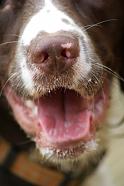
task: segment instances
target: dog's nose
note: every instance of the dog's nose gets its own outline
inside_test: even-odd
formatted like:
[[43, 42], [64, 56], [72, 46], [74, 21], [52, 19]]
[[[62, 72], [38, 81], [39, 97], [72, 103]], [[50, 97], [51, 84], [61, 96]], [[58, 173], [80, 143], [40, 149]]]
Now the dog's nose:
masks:
[[76, 63], [79, 56], [79, 43], [77, 38], [73, 36], [62, 35], [58, 34], [60, 35], [55, 34], [57, 35], [48, 35], [42, 36], [32, 41], [31, 44], [28, 49], [28, 55], [27, 53], [28, 59], [28, 61], [38, 66], [42, 71], [46, 72], [55, 71], [64, 72], [62, 71], [66, 70]]

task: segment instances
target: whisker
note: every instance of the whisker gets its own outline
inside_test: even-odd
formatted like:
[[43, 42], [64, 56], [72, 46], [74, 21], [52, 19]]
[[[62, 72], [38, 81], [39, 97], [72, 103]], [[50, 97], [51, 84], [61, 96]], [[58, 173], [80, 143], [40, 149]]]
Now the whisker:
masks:
[[6, 87], [8, 82], [18, 74], [16, 73], [15, 73], [11, 75], [6, 81], [2, 87], [0, 93], [0, 97], [1, 97], [5, 87]]
[[86, 31], [92, 28], [100, 25], [106, 23], [114, 21], [117, 21], [119, 19], [109, 19], [107, 20], [101, 21], [97, 23], [89, 25], [84, 26], [85, 29], [86, 27], [85, 31]]
[[115, 77], [123, 82], [124, 82], [124, 78], [120, 76], [117, 72], [114, 71], [110, 68], [102, 64], [98, 63], [95, 62], [95, 60], [94, 60], [90, 58], [90, 60], [92, 60], [92, 61], [96, 63], [91, 64], [97, 67], [101, 68], [106, 72], [111, 74]]
[[0, 43], [0, 47], [8, 44], [13, 44], [19, 42], [17, 41], [7, 41], [9, 42]]
[[102, 88], [101, 82], [100, 81], [96, 75], [95, 74], [95, 68], [93, 72], [91, 72], [92, 77], [95, 79], [95, 83], [99, 83], [97, 84]]
[[13, 36], [14, 37], [15, 36], [19, 38], [22, 37], [16, 34], [6, 34], [6, 36]]

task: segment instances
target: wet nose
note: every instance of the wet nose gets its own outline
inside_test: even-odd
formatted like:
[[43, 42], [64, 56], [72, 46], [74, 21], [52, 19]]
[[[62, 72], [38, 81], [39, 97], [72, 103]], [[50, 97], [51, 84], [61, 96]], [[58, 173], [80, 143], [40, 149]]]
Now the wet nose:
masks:
[[79, 44], [78, 39], [70, 34], [66, 35], [56, 34], [54, 35], [47, 35], [39, 37], [38, 37], [32, 41], [27, 51], [28, 51], [27, 58], [28, 56], [28, 61], [33, 64], [38, 65], [41, 70], [45, 72], [55, 71], [56, 70], [61, 72], [66, 70], [68, 69], [76, 63], [79, 56]]

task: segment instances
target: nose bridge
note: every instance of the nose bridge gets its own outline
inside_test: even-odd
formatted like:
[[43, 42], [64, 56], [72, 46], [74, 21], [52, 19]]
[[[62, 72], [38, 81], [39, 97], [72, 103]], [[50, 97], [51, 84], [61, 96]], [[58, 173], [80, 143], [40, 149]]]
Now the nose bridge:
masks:
[[[31, 18], [27, 23], [22, 33], [21, 41], [23, 42], [25, 46], [28, 46], [32, 40], [36, 38], [39, 33], [44, 31], [45, 32], [51, 34], [53, 34], [60, 31], [66, 31], [64, 32], [73, 31], [75, 30], [78, 34], [79, 30], [73, 19], [74, 18], [72, 18], [64, 12], [59, 9], [52, 3], [46, 3], [42, 9], [41, 9], [31, 17]], [[49, 0], [48, 2], [50, 2]]]

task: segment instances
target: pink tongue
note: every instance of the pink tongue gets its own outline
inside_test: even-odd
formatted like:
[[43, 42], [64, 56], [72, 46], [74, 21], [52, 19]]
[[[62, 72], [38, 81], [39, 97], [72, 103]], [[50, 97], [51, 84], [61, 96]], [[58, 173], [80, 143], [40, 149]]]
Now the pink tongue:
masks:
[[90, 126], [92, 115], [91, 111], [86, 110], [86, 104], [81, 96], [77, 95], [74, 91], [69, 90], [65, 92], [63, 90], [59, 90], [54, 93], [53, 93], [48, 96], [42, 97], [38, 102], [38, 116], [40, 124], [44, 134], [47, 139], [48, 140], [53, 143], [58, 143], [77, 140], [81, 138], [86, 138], [89, 136], [90, 132]]

